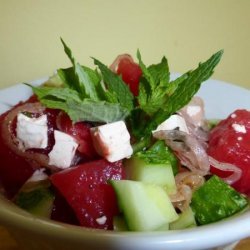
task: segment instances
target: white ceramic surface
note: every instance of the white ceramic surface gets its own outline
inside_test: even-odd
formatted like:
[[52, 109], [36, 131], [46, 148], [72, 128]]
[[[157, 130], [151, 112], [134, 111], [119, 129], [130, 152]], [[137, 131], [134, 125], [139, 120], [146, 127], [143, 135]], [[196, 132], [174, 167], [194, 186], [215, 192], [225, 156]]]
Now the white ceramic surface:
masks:
[[[58, 223], [33, 217], [15, 207], [11, 204], [0, 198], [0, 224], [5, 225], [20, 242], [24, 242], [24, 237], [27, 249], [56, 249], [60, 250], [67, 249], [83, 250], [92, 249], [129, 250], [186, 250], [207, 249], [222, 246], [250, 236], [250, 212], [249, 210], [244, 213], [222, 221], [217, 223], [195, 228], [177, 231], [140, 233], [130, 232], [111, 232], [86, 229], [82, 228]], [[238, 108], [243, 108], [250, 109], [250, 91], [230, 84], [214, 80], [209, 80], [202, 85], [198, 95], [204, 99], [206, 106], [206, 113], [208, 118], [223, 118]], [[19, 85], [0, 91], [0, 113], [4, 112], [12, 105], [27, 98], [31, 93], [30, 89], [26, 86], [22, 85]], [[35, 84], [39, 84], [43, 80], [35, 81]]]

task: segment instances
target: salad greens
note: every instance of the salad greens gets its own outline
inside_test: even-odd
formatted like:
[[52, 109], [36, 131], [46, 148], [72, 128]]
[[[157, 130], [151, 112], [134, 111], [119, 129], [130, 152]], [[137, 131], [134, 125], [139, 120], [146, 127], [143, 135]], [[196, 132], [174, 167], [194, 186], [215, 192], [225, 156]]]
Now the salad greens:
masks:
[[85, 121], [107, 123], [127, 119], [129, 125], [133, 134], [137, 138], [147, 137], [156, 126], [190, 101], [193, 96], [198, 90], [202, 82], [206, 80], [211, 76], [223, 53], [223, 51], [218, 52], [205, 62], [200, 64], [197, 69], [188, 72], [173, 81], [170, 80], [170, 73], [167, 59], [163, 57], [160, 63], [151, 65], [147, 67], [143, 62], [139, 50], [137, 52], [137, 56], [142, 73], [139, 89], [139, 93], [138, 97], [134, 97], [130, 91], [128, 86], [123, 82], [122, 78], [113, 72], [106, 66], [98, 60], [93, 58], [95, 65], [99, 68], [94, 70], [79, 64], [74, 58], [70, 49], [61, 38], [65, 52], [69, 58], [73, 66], [66, 69], [60, 69], [56, 72], [63, 83], [62, 88], [57, 88], [45, 86], [36, 87], [31, 86], [34, 92], [42, 104], [50, 108], [61, 109], [65, 111], [74, 122]]

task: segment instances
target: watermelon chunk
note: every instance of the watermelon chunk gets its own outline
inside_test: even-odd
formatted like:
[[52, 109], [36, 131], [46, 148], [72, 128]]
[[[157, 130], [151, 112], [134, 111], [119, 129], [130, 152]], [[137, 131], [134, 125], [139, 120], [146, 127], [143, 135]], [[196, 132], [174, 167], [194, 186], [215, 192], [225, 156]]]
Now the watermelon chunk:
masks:
[[50, 176], [52, 183], [55, 187], [62, 195], [75, 212], [81, 226], [89, 227], [91, 228], [106, 229], [113, 230], [113, 217], [119, 213], [116, 197], [115, 193], [111, 185], [107, 184], [109, 179], [117, 180], [124, 179], [125, 175], [124, 169], [121, 161], [111, 163], [103, 159], [94, 161], [88, 162], [54, 174]]

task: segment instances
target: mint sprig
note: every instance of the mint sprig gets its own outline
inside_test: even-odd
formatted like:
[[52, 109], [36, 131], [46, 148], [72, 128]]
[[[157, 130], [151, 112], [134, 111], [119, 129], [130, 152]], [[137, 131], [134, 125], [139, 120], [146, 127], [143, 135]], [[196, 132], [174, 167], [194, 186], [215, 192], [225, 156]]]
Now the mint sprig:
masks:
[[[167, 76], [168, 68], [166, 60], [165, 61], [164, 57], [160, 65], [146, 67], [142, 62], [140, 53], [138, 53], [138, 60], [143, 72], [142, 80], [140, 83], [140, 91], [138, 99], [140, 105], [139, 107], [140, 111], [135, 112], [133, 115], [132, 129], [135, 136], [140, 138], [141, 137], [150, 135], [151, 131], [153, 130], [161, 123], [188, 103], [199, 89], [202, 83], [210, 77], [213, 73], [214, 69], [219, 62], [224, 51], [221, 50], [214, 54], [206, 61], [200, 64], [195, 70], [187, 72], [175, 80], [170, 82]], [[143, 122], [135, 121], [139, 116], [142, 121], [142, 115], [144, 119]], [[151, 71], [153, 67], [154, 71]]]
[[74, 58], [70, 49], [61, 38], [62, 44], [63, 44], [65, 53], [66, 53], [73, 65], [74, 75], [74, 80], [70, 82], [67, 82], [68, 86], [72, 86], [73, 88], [79, 92], [81, 98], [89, 98], [93, 100], [99, 100], [97, 92], [95, 88], [95, 86], [96, 82], [90, 77], [89, 71], [88, 71], [78, 63], [76, 61]]
[[137, 53], [140, 67], [142, 68], [143, 74], [140, 84], [138, 100], [141, 109], [145, 111], [149, 115], [154, 114], [166, 101], [167, 96], [166, 94], [168, 90], [169, 86], [169, 80], [170, 76], [168, 63], [166, 58], [164, 56], [159, 64], [152, 65], [147, 68], [143, 63], [141, 57], [139, 50]]
[[129, 111], [125, 108], [116, 103], [109, 103], [105, 101], [98, 101], [85, 98], [84, 100], [81, 100], [77, 91], [67, 88], [40, 87], [36, 87], [29, 85], [37, 96], [42, 104], [49, 108], [58, 109], [62, 110], [68, 114], [73, 122], [85, 121], [98, 122], [103, 122], [107, 123], [120, 120], [124, 120], [129, 114]]
[[74, 58], [71, 50], [61, 38], [65, 52], [72, 63], [72, 67], [58, 70], [57, 74], [62, 84], [62, 88], [48, 87], [44, 86], [36, 87], [31, 86], [41, 103], [49, 108], [60, 109], [66, 112], [74, 122], [85, 121], [107, 123], [126, 119], [129, 127], [133, 135], [137, 138], [149, 138], [152, 131], [162, 122], [189, 102], [200, 87], [201, 83], [209, 78], [212, 74], [215, 67], [220, 61], [223, 51], [219, 51], [206, 61], [202, 63], [193, 71], [189, 71], [173, 81], [170, 81], [170, 73], [167, 58], [163, 57], [160, 63], [151, 65], [148, 67], [144, 64], [139, 49], [137, 52], [137, 56], [142, 73], [139, 88], [139, 95], [135, 98], [130, 91], [128, 85], [123, 82], [122, 78], [113, 72], [105, 65], [97, 59], [93, 58], [95, 64], [98, 69], [93, 69], [80, 65]]
[[94, 58], [94, 64], [98, 66], [101, 72], [104, 81], [108, 90], [107, 95], [106, 95], [109, 101], [119, 103], [122, 107], [126, 108], [130, 111], [132, 110], [134, 106], [133, 101], [134, 98], [132, 94], [129, 89], [128, 85], [124, 84], [123, 79], [122, 81], [121, 77], [114, 73], [106, 66], [98, 60]]
[[62, 39], [61, 39], [65, 52], [73, 65], [71, 68], [64, 69], [60, 69], [57, 71], [58, 75], [63, 83], [63, 88], [58, 88], [42, 86], [38, 87], [31, 86], [34, 92], [42, 104], [49, 108], [63, 110], [68, 114], [73, 122], [85, 121], [105, 123], [108, 123], [120, 120], [125, 120], [129, 115], [134, 106], [133, 96], [128, 87], [122, 80], [120, 77], [115, 74], [106, 66], [96, 59], [94, 59], [95, 64], [99, 67], [100, 73], [85, 66], [80, 65], [75, 59], [70, 49]]

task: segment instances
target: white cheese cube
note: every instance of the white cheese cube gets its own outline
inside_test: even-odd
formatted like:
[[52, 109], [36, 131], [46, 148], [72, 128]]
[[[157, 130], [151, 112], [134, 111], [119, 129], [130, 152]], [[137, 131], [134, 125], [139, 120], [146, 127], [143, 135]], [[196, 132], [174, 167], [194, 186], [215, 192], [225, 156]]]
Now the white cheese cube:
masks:
[[32, 148], [46, 148], [48, 144], [48, 135], [47, 116], [43, 115], [37, 118], [31, 118], [21, 113], [20, 112], [17, 116], [16, 136], [19, 142], [19, 148], [24, 150]]
[[152, 131], [153, 134], [158, 131], [163, 130], [172, 130], [177, 129], [183, 132], [188, 133], [189, 133], [189, 131], [184, 118], [179, 115], [175, 114], [171, 116], [157, 127], [156, 130]]
[[78, 145], [73, 137], [67, 134], [60, 131], [54, 130], [55, 143], [50, 153], [48, 154], [49, 158], [49, 165], [53, 165], [59, 168], [64, 169], [70, 167], [75, 154], [76, 148], [77, 150]]
[[94, 146], [98, 153], [110, 162], [114, 162], [131, 156], [133, 152], [133, 150], [130, 143], [130, 135], [124, 122], [122, 121], [117, 121], [119, 122], [115, 122], [100, 126], [92, 128], [91, 133], [93, 141]]

